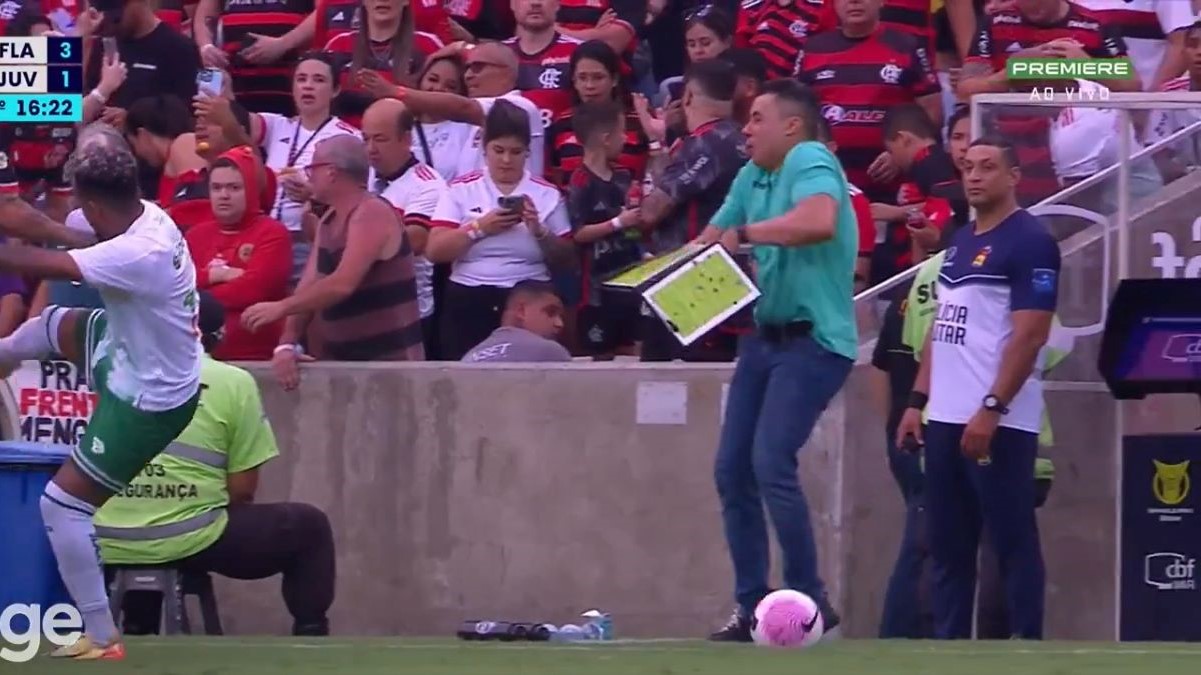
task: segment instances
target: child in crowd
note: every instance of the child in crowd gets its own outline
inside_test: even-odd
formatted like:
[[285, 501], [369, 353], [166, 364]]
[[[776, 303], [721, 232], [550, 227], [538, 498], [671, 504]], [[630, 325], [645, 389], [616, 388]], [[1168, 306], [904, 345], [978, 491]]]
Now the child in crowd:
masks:
[[598, 360], [611, 358], [618, 353], [634, 355], [641, 321], [637, 298], [602, 290], [601, 282], [615, 273], [640, 261], [643, 256], [641, 223], [637, 204], [641, 196], [641, 187], [626, 170], [614, 167], [625, 142], [625, 112], [619, 103], [611, 100], [579, 105], [573, 116], [573, 130], [583, 150], [582, 165], [573, 172], [568, 183], [567, 205], [575, 242], [581, 246], [583, 287], [577, 322], [580, 344]]

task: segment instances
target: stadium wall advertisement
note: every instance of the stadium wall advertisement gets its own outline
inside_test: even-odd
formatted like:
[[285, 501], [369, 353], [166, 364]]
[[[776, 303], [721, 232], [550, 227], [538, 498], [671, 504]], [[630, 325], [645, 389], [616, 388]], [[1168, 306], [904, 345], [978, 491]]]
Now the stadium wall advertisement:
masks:
[[4, 439], [20, 440], [60, 445], [76, 445], [86, 430], [88, 421], [97, 401], [97, 395], [90, 390], [86, 375], [70, 362], [58, 360], [25, 363], [4, 381], [0, 389], [0, 400], [3, 404], [0, 425]]

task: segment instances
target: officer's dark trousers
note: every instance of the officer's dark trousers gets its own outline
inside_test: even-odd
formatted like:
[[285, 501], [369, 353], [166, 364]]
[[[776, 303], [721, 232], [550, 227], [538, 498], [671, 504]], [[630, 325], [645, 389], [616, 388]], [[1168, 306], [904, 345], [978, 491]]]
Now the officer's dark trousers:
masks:
[[[259, 580], [282, 574], [282, 596], [294, 620], [293, 633], [297, 635], [326, 635], [329, 629], [326, 614], [334, 599], [335, 583], [335, 551], [331, 527], [325, 514], [314, 506], [301, 503], [232, 504], [228, 510], [228, 525], [219, 539], [206, 549], [174, 564], [185, 572], [212, 573], [239, 580]], [[130, 634], [150, 632], [158, 625], [158, 598], [131, 592], [125, 603], [127, 618], [125, 631]]]
[[993, 436], [990, 461], [984, 464], [965, 457], [960, 449], [964, 425], [930, 422], [925, 432], [926, 471], [925, 494], [934, 579], [933, 601], [935, 638], [944, 639], [970, 639], [972, 631], [978, 548], [983, 525], [991, 536], [1006, 592], [1011, 636], [1027, 639], [1042, 639], [1043, 629], [1045, 575], [1035, 515], [1036, 487], [1032, 479], [1038, 444], [1037, 434], [1000, 427]]
[[924, 479], [920, 455], [895, 448], [895, 427], [888, 430], [887, 441], [889, 465], [905, 503], [905, 518], [901, 544], [886, 590], [879, 635], [883, 639], [909, 638], [924, 639], [931, 637], [929, 553], [926, 531], [927, 527], [923, 491]]

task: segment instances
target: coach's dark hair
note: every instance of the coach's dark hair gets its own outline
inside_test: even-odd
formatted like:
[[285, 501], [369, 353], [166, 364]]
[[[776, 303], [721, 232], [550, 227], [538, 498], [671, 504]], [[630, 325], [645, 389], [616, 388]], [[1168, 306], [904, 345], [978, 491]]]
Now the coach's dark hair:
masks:
[[721, 59], [706, 59], [692, 64], [688, 67], [685, 77], [685, 83], [694, 83], [707, 98], [722, 102], [733, 102], [737, 86], [737, 77], [733, 66], [728, 62]]
[[483, 134], [483, 140], [485, 144], [501, 138], [516, 138], [524, 145], [528, 147], [531, 142], [530, 121], [528, 115], [525, 111], [509, 101], [499, 99], [493, 104], [485, 119]]
[[558, 297], [558, 292], [554, 284], [548, 281], [532, 280], [525, 280], [514, 285], [509, 292], [506, 299], [506, 305], [508, 306], [523, 298], [536, 297], [547, 295], [553, 295]]
[[768, 80], [767, 63], [760, 51], [756, 49], [737, 47], [731, 47], [716, 58], [729, 62], [733, 67], [736, 77], [746, 77], [754, 80], [761, 85]]
[[574, 102], [579, 102], [579, 96], [574, 85], [575, 72], [580, 61], [587, 59], [601, 64], [613, 79], [616, 84], [613, 93], [614, 100], [624, 100], [624, 87], [621, 69], [621, 58], [609, 44], [601, 40], [588, 40], [577, 47], [570, 58], [568, 76], [562, 84], [570, 90]]
[[601, 132], [612, 130], [620, 130], [624, 127], [625, 115], [625, 110], [618, 102], [609, 100], [576, 105], [572, 117], [572, 128], [580, 144], [585, 146]]
[[730, 41], [734, 34], [734, 22], [729, 13], [712, 4], [707, 4], [685, 16], [684, 33], [697, 24], [703, 25], [724, 41]]
[[5, 33], [6, 37], [31, 37], [33, 27], [40, 25], [44, 25], [50, 28], [54, 27], [50, 18], [40, 13], [22, 11], [18, 16], [8, 23]]
[[125, 119], [125, 133], [131, 135], [144, 128], [151, 135], [174, 140], [178, 136], [194, 131], [194, 118], [192, 112], [186, 103], [176, 95], [159, 94], [137, 99], [127, 109]]
[[131, 212], [140, 206], [141, 195], [138, 163], [132, 152], [128, 148], [106, 139], [93, 136], [90, 140], [82, 141], [64, 166], [64, 174], [71, 180], [74, 193], [82, 200], [91, 200], [122, 212]]
[[777, 100], [778, 104], [788, 109], [793, 114], [799, 117], [802, 122], [802, 131], [806, 139], [824, 142], [829, 142], [822, 139], [822, 131], [818, 126], [825, 121], [821, 113], [820, 101], [814, 92], [806, 86], [792, 79], [779, 79], [765, 83], [762, 88], [761, 95], [773, 95]]
[[895, 105], [887, 109], [882, 121], [883, 136], [885, 140], [894, 139], [900, 132], [908, 132], [921, 139], [927, 140], [940, 141], [941, 136], [936, 125], [922, 106], [915, 103]]
[[992, 147], [999, 150], [1008, 168], [1019, 168], [1019, 160], [1015, 149], [1009, 142], [998, 136], [992, 135], [986, 135], [970, 143], [969, 148], [979, 146]]

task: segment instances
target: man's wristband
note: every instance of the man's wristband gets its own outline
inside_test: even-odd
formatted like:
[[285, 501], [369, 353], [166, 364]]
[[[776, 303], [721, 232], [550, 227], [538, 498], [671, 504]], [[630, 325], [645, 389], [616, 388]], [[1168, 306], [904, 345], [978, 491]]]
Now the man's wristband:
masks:
[[98, 87], [90, 91], [87, 97], [93, 98], [102, 105], [106, 103], [109, 98], [101, 92]]
[[925, 408], [928, 402], [929, 398], [928, 394], [916, 390], [910, 392], [907, 407], [922, 410]]
[[274, 348], [273, 355], [277, 355], [285, 351], [293, 351], [297, 356], [304, 355], [304, 349], [300, 344], [290, 343], [288, 344], [281, 344]]
[[476, 242], [484, 238], [486, 234], [480, 227], [478, 221], [472, 221], [466, 225], [466, 231], [469, 241]]
[[609, 222], [615, 232], [619, 231], [623, 229], [623, 225], [619, 217], [615, 217]]

